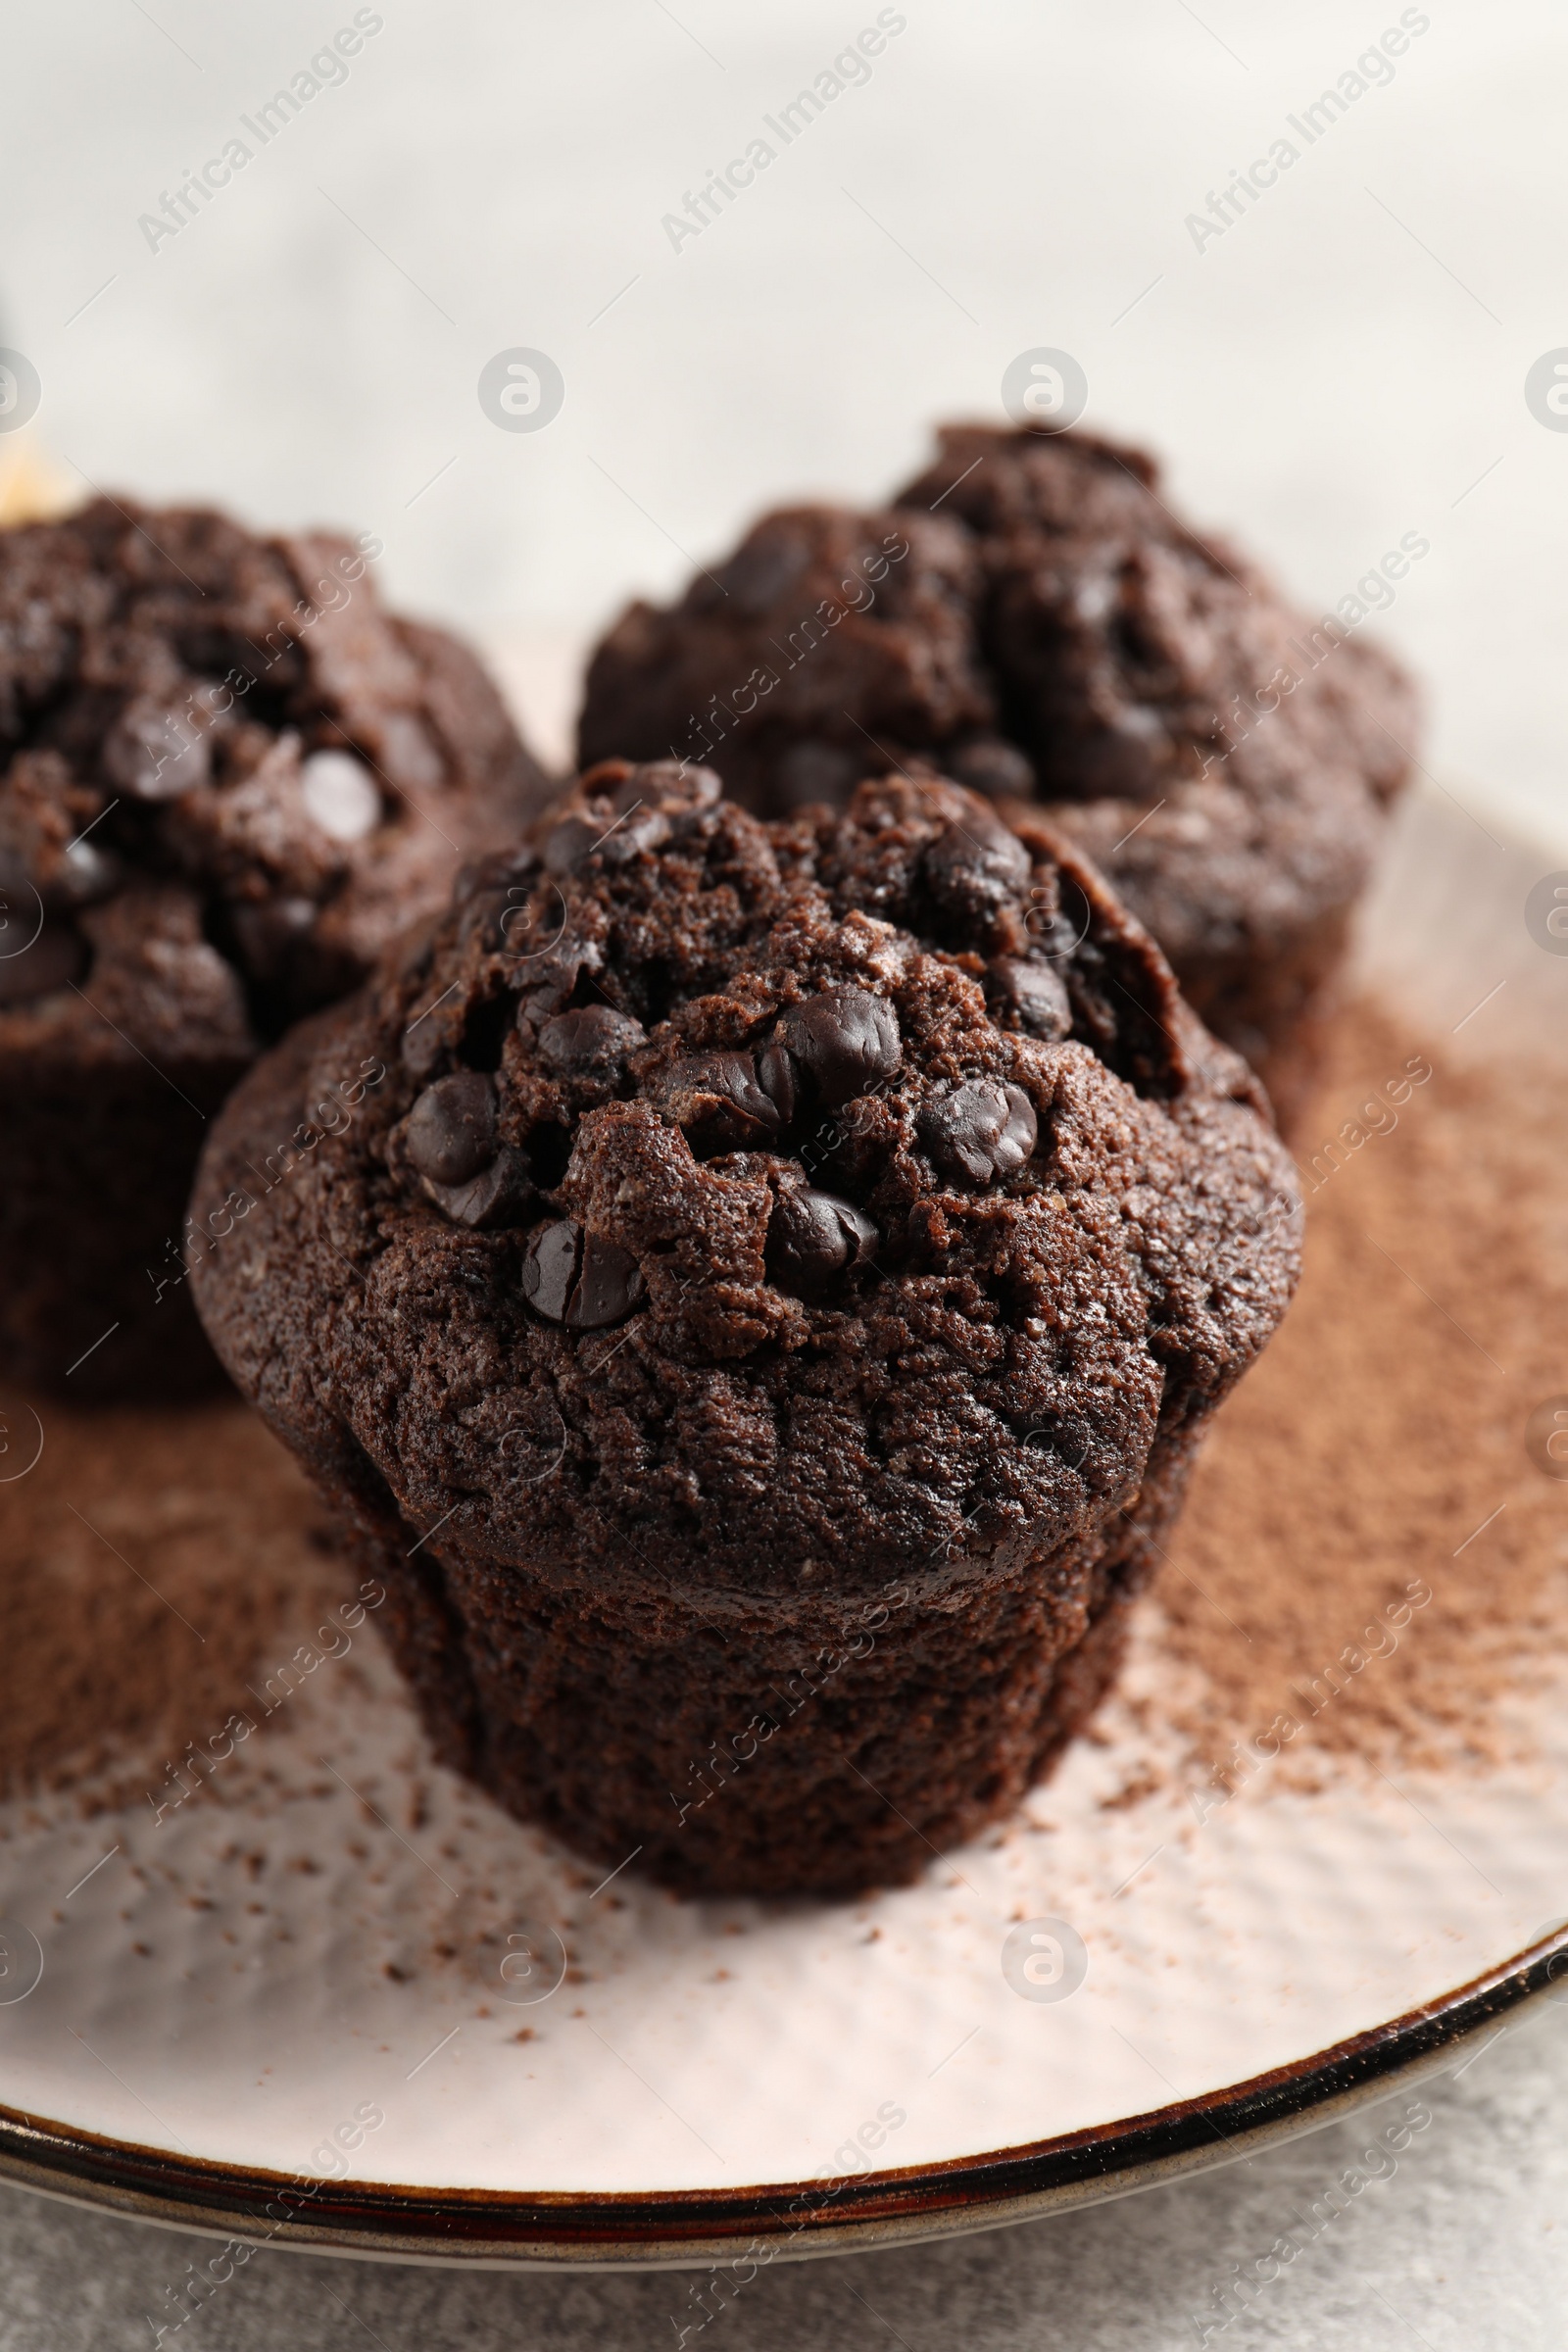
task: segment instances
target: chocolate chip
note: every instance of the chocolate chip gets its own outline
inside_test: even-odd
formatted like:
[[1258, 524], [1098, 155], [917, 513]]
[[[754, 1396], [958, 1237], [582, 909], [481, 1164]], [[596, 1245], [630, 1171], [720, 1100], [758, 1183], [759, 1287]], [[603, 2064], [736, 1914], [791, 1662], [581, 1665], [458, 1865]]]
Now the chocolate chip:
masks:
[[786, 1010], [777, 1022], [777, 1037], [814, 1081], [822, 1102], [831, 1109], [844, 1105], [900, 1066], [902, 1051], [897, 1017], [891, 1005], [864, 991], [852, 988], [836, 994], [814, 997]]
[[573, 1220], [562, 1219], [542, 1228], [530, 1239], [522, 1269], [523, 1296], [539, 1314], [554, 1322], [564, 1323], [577, 1281], [583, 1233]]
[[874, 1224], [848, 1200], [811, 1187], [780, 1191], [772, 1206], [766, 1242], [767, 1268], [779, 1285], [802, 1296], [810, 1296], [841, 1274], [871, 1259], [880, 1237]]
[[993, 1183], [1017, 1171], [1030, 1157], [1037, 1142], [1038, 1124], [1033, 1106], [1018, 1087], [985, 1079], [965, 1082], [924, 1109], [919, 1120], [920, 1135], [937, 1166], [951, 1178], [980, 1185]]
[[1004, 1015], [1010, 1015], [1024, 1032], [1050, 1043], [1068, 1036], [1071, 1026], [1071, 1012], [1065, 984], [1058, 970], [1052, 964], [1018, 958], [997, 957], [987, 967], [987, 993], [994, 1006]]
[[944, 767], [956, 781], [991, 800], [1013, 799], [1032, 800], [1036, 786], [1035, 770], [1030, 760], [1017, 747], [998, 737], [981, 737], [952, 749], [943, 755]]
[[604, 831], [603, 824], [591, 823], [581, 815], [570, 815], [557, 824], [546, 839], [543, 853], [545, 868], [551, 873], [564, 878], [575, 873], [597, 844]]
[[723, 797], [723, 781], [713, 769], [698, 765], [690, 766], [683, 762], [658, 763], [662, 778], [662, 804], [667, 808], [677, 803], [684, 808], [698, 810], [713, 808]]
[[[531, 906], [532, 887], [540, 866], [539, 853], [530, 847], [492, 855], [464, 866], [455, 889], [455, 904], [463, 909], [459, 938], [465, 946], [477, 936], [483, 949], [493, 953], [509, 945], [513, 934], [528, 929], [537, 935], [540, 928], [540, 910]], [[559, 937], [564, 905], [559, 892], [552, 886], [545, 894], [549, 941]], [[530, 943], [537, 948], [541, 943], [536, 935]]]
[[971, 812], [948, 825], [924, 853], [923, 869], [931, 896], [949, 912], [972, 919], [996, 914], [1004, 905], [1017, 898], [1030, 881], [1033, 864], [1021, 842], [980, 802], [972, 802]]
[[574, 873], [595, 854], [605, 867], [624, 866], [645, 851], [651, 852], [666, 843], [670, 830], [668, 817], [656, 808], [636, 807], [619, 818], [612, 815], [603, 818], [574, 814], [564, 818], [550, 833], [544, 847], [544, 863], [549, 873], [564, 877]]
[[797, 1107], [798, 1086], [796, 1067], [792, 1056], [783, 1046], [775, 1042], [765, 1047], [757, 1057], [758, 1082], [778, 1110], [781, 1127], [786, 1128], [793, 1123]]
[[410, 1113], [405, 1137], [409, 1158], [418, 1173], [443, 1186], [463, 1185], [479, 1174], [491, 1161], [496, 1152], [496, 1102], [492, 1081], [483, 1071], [464, 1070], [438, 1080], [421, 1093]]
[[490, 1230], [520, 1222], [534, 1196], [526, 1157], [518, 1152], [503, 1146], [489, 1163], [464, 1183], [443, 1184], [426, 1177], [421, 1180], [423, 1191], [451, 1221], [473, 1230]]
[[583, 1230], [573, 1219], [561, 1219], [541, 1228], [531, 1239], [523, 1263], [522, 1286], [525, 1300], [541, 1315], [571, 1330], [598, 1330], [613, 1325], [641, 1303], [646, 1290], [637, 1260], [622, 1249]]
[[150, 696], [138, 696], [125, 705], [105, 738], [102, 755], [103, 770], [109, 781], [129, 797], [151, 803], [172, 800], [207, 782], [211, 768], [206, 712], [193, 703], [192, 710], [171, 709]]
[[54, 887], [54, 896], [72, 906], [92, 904], [111, 895], [119, 885], [122, 872], [122, 862], [113, 852], [96, 844], [77, 840], [69, 844], [63, 853]]
[[601, 761], [581, 779], [581, 789], [592, 802], [608, 802], [612, 818], [627, 815], [636, 808], [656, 808], [668, 816], [711, 807], [722, 797], [722, 783], [713, 770], [672, 759], [636, 763], [617, 760]]
[[629, 1252], [591, 1234], [584, 1236], [579, 1283], [568, 1303], [565, 1320], [569, 1329], [597, 1330], [614, 1324], [640, 1304], [645, 1295], [644, 1281], [636, 1260]]
[[[519, 1032], [532, 1037], [549, 1018], [565, 1007], [587, 960], [581, 950], [569, 941], [558, 940], [547, 949], [522, 957], [518, 972], [520, 983], [515, 1019]], [[501, 916], [502, 933], [509, 939], [522, 927], [513, 923], [511, 909]]]
[[677, 1122], [697, 1151], [709, 1153], [758, 1148], [777, 1138], [785, 1124], [777, 1103], [760, 1084], [752, 1055], [739, 1051], [715, 1051], [679, 1057], [659, 1076], [651, 1091], [661, 1109]]
[[300, 776], [302, 798], [311, 818], [335, 843], [353, 843], [368, 836], [381, 823], [383, 812], [381, 796], [370, 770], [353, 755], [334, 748], [312, 752], [303, 761]]
[[612, 1080], [618, 1074], [627, 1054], [644, 1042], [643, 1026], [633, 1018], [607, 1005], [594, 1004], [562, 1012], [547, 1020], [537, 1033], [540, 1056], [557, 1075], [568, 1078], [594, 1078]]
[[596, 852], [605, 866], [613, 868], [630, 864], [639, 855], [662, 848], [670, 838], [669, 817], [657, 808], [635, 808], [606, 831]]
[[[47, 920], [29, 946], [17, 952], [4, 952], [5, 931], [0, 931], [0, 1008], [38, 999], [60, 990], [80, 977], [88, 958], [85, 944], [71, 924]], [[8, 926], [14, 932], [19, 925], [19, 918], [13, 913]]]
[[1060, 963], [1085, 943], [1092, 924], [1092, 906], [1082, 890], [1065, 875], [1057, 874], [1054, 887], [1048, 873], [1031, 889], [1031, 906], [1025, 918], [1025, 928], [1036, 943], [1039, 953]]

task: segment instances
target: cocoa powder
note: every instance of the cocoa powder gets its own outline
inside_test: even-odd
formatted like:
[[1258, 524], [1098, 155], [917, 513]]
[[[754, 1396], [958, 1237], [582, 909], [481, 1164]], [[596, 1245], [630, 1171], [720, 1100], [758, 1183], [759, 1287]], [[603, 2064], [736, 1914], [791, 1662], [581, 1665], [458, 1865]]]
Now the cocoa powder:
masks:
[[1304, 1279], [1284, 1328], [1217, 1419], [1157, 1592], [1157, 1643], [1192, 1674], [1171, 1676], [1179, 1727], [1194, 1756], [1230, 1785], [1277, 1748], [1281, 1780], [1315, 1776], [1330, 1755], [1355, 1751], [1373, 1763], [1480, 1765], [1528, 1745], [1521, 1701], [1557, 1669], [1568, 1631], [1568, 1485], [1547, 1475], [1527, 1446], [1527, 1422], [1540, 1403], [1568, 1391], [1568, 1090], [1557, 1073], [1509, 1064], [1468, 1065], [1372, 1004], [1344, 1013], [1329, 1039], [1327, 1066], [1296, 1142], [1308, 1203]]
[[39, 1396], [30, 1405], [9, 1396], [0, 1410], [9, 1451], [0, 1467], [27, 1461], [42, 1430], [42, 1451], [35, 1465], [0, 1488], [0, 1790], [77, 1785], [96, 1808], [116, 1794], [103, 1778], [134, 1763], [138, 1790], [185, 1750], [218, 1735], [232, 1712], [261, 1712], [248, 1687], [258, 1671], [287, 1657], [353, 1588], [354, 1578], [334, 1552], [325, 1514], [290, 1457], [256, 1417], [233, 1396], [186, 1410], [74, 1409]]

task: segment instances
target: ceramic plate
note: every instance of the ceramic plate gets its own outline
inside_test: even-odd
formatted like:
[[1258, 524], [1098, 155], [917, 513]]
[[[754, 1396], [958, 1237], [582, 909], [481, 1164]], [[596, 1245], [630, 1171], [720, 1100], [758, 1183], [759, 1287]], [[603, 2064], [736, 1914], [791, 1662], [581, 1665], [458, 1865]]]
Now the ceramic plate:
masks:
[[[1383, 1775], [1329, 1757], [1316, 1788], [1250, 1787], [1202, 1819], [1175, 1738], [1157, 1773], [1160, 1657], [1147, 1630], [1098, 1741], [1083, 1741], [1011, 1824], [934, 1863], [916, 1886], [838, 1906], [675, 1901], [624, 1872], [607, 1882], [432, 1764], [366, 1612], [339, 1606], [253, 1671], [250, 1735], [192, 1722], [206, 1769], [164, 1756], [134, 1786], [99, 1773], [92, 1810], [78, 1788], [0, 1807], [0, 2170], [38, 2188], [223, 2236], [373, 2255], [490, 2264], [717, 2264], [721, 2295], [770, 2260], [986, 2226], [1130, 2189], [1311, 2125], [1441, 2059], [1526, 1998], [1550, 1996], [1568, 1839], [1568, 1707], [1542, 1701], [1514, 1759], [1482, 1772]], [[1478, 861], [1470, 820], [1433, 792], [1407, 805], [1362, 932], [1361, 979], [1478, 1054], [1522, 1049], [1562, 1015], [1568, 961], [1543, 950], [1524, 904], [1553, 859], [1516, 844]], [[59, 1541], [157, 1588], [159, 1544], [216, 1544], [234, 1575], [309, 1540], [299, 1483], [280, 1453], [264, 1456], [276, 1509], [242, 1500], [268, 1441], [236, 1404], [143, 1421], [107, 1521], [88, 1495], [94, 1425], [41, 1404], [31, 1507], [59, 1511]], [[12, 1399], [13, 1462], [34, 1425]]]

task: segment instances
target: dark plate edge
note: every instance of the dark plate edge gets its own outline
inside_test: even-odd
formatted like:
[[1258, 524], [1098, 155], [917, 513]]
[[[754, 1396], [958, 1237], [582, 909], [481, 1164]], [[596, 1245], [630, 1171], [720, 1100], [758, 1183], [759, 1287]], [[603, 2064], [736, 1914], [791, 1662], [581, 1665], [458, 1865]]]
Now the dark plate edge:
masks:
[[469, 2267], [684, 2267], [732, 2259], [737, 2271], [852, 2248], [984, 2230], [1128, 2193], [1249, 2154], [1258, 2145], [1311, 2130], [1439, 2065], [1446, 2051], [1568, 1976], [1568, 1927], [1447, 1994], [1320, 2052], [1219, 2091], [1041, 2142], [861, 2176], [722, 2190], [602, 2193], [458, 2191], [312, 2180], [180, 2157], [0, 2107], [0, 2180], [132, 2218], [255, 2244]]

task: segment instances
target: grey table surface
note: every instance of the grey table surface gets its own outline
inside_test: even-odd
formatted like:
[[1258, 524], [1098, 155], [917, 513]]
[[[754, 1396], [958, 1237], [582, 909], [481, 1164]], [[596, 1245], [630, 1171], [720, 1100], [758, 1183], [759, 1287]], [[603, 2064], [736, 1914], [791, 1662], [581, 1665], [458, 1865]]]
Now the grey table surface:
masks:
[[[908, 2352], [1049, 2346], [1066, 2352], [1167, 2352], [1204, 2343], [1308, 2352], [1472, 2352], [1479, 2345], [1557, 2352], [1568, 2338], [1568, 1997], [1538, 2002], [1440, 2073], [1341, 2122], [1205, 2175], [1055, 2219], [908, 2249], [848, 2256], [764, 2270], [706, 2328], [691, 2291], [700, 2274], [484, 2274], [258, 2252], [199, 2314], [161, 2340], [185, 2352], [339, 2352], [374, 2343], [390, 2352], [624, 2352], [634, 2346], [709, 2345], [730, 2352], [816, 2352], [819, 2347], [902, 2346]], [[104, 2352], [156, 2343], [189, 2261], [207, 2261], [212, 2243], [9, 2190], [0, 2192], [0, 2352]], [[1227, 2306], [1216, 2293], [1289, 2233], [1348, 2176], [1362, 2184], [1274, 2280]], [[1431, 2113], [1401, 2154], [1363, 2157], [1414, 2098]]]

